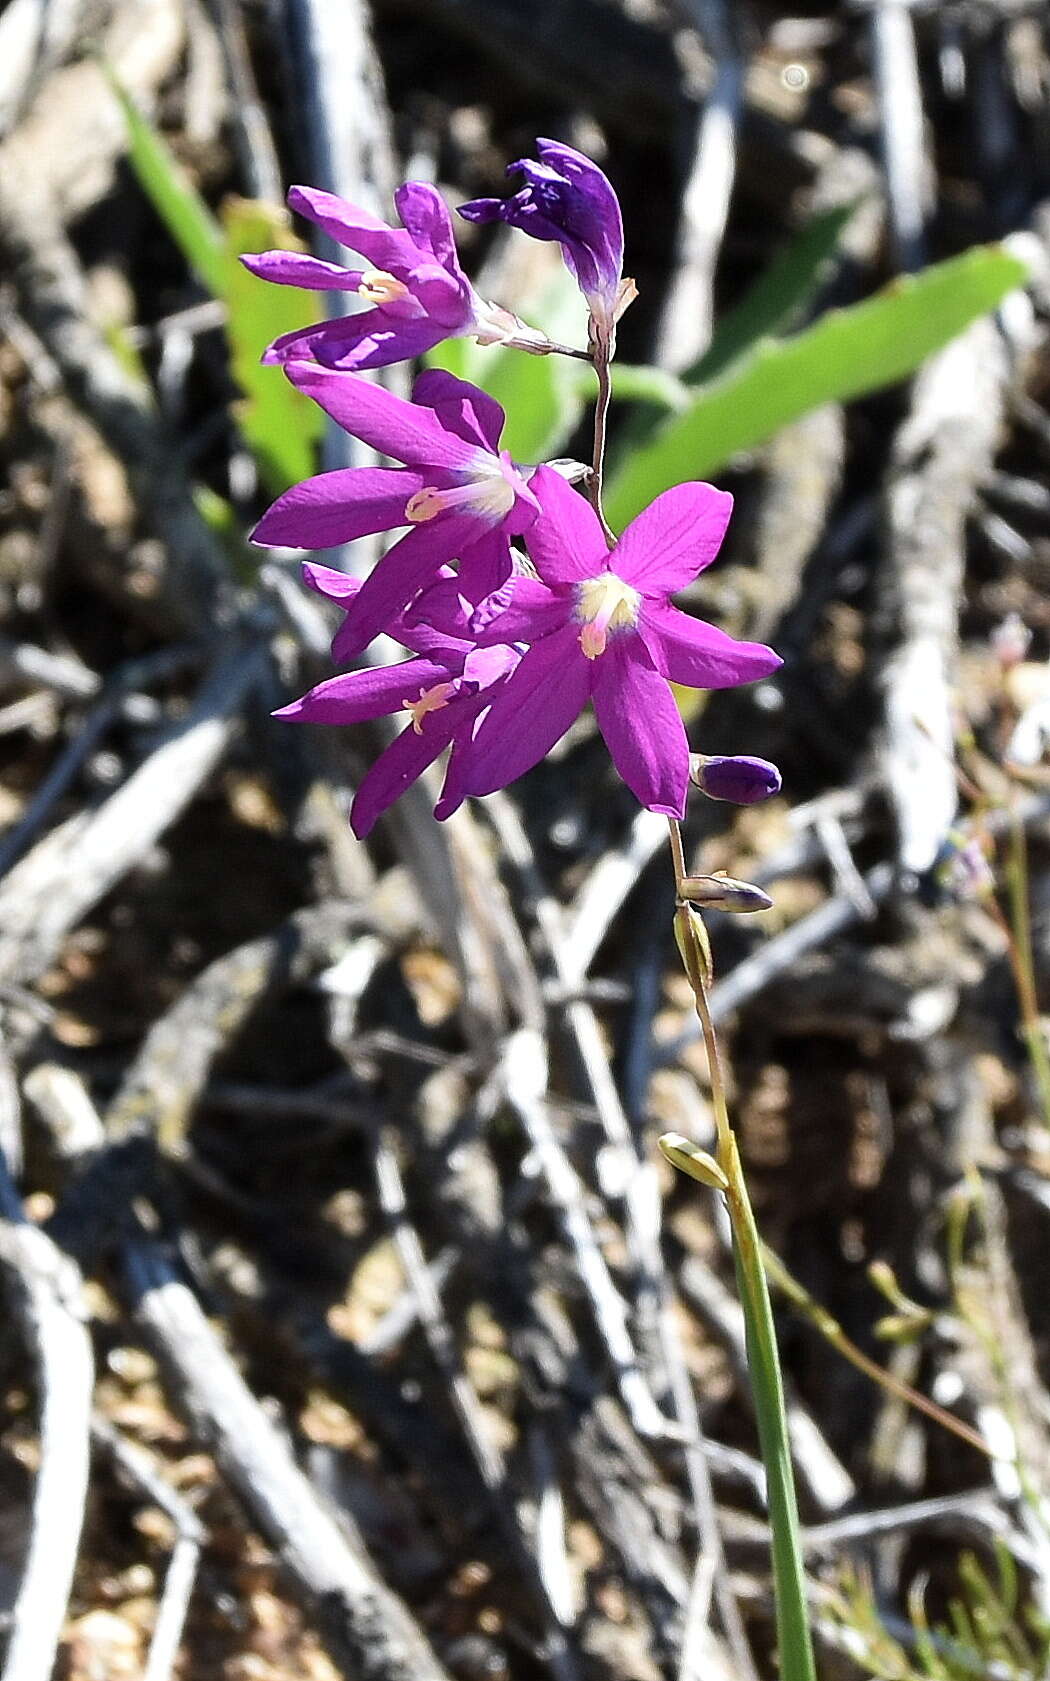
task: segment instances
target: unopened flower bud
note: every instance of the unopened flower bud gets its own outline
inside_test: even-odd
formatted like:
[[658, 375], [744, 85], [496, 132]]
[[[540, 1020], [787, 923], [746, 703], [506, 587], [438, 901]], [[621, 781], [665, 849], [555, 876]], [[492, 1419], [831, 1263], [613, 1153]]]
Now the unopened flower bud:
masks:
[[780, 771], [771, 762], [754, 756], [712, 756], [697, 753], [690, 756], [690, 780], [711, 799], [746, 805], [760, 802], [779, 792], [781, 787]]
[[662, 1154], [671, 1165], [698, 1181], [722, 1192], [727, 1189], [729, 1182], [723, 1170], [712, 1156], [681, 1135], [673, 1132], [662, 1135], [657, 1142]]
[[720, 874], [709, 876], [691, 876], [682, 878], [679, 884], [680, 897], [694, 904], [734, 913], [752, 913], [770, 909], [773, 901], [758, 886]]

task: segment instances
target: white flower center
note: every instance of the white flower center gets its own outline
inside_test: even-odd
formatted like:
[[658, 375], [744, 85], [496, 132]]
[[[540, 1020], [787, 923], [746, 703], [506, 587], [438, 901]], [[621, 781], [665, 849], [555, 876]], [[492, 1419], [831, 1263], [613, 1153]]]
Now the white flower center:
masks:
[[609, 633], [634, 627], [637, 623], [641, 601], [641, 594], [614, 573], [606, 572], [576, 584], [577, 619], [581, 624], [579, 644], [586, 657], [593, 660], [605, 652]]
[[413, 731], [419, 736], [423, 731], [423, 721], [427, 714], [443, 708], [456, 692], [456, 685], [454, 681], [437, 684], [422, 690], [415, 701], [407, 700], [402, 703], [403, 709], [410, 713]]
[[405, 298], [410, 295], [408, 287], [388, 272], [380, 270], [371, 270], [363, 273], [357, 289], [358, 295], [368, 302], [380, 306]]
[[450, 507], [465, 506], [479, 518], [494, 525], [505, 519], [515, 504], [516, 488], [498, 457], [487, 455], [479, 450], [479, 458], [467, 483], [443, 489], [433, 486], [424, 486], [409, 499], [405, 508], [405, 519], [412, 524], [427, 522]]

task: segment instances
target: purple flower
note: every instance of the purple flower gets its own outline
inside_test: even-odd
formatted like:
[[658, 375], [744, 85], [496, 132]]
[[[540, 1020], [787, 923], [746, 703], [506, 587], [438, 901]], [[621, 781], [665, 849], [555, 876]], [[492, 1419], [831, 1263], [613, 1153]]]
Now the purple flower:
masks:
[[684, 728], [669, 682], [713, 690], [765, 677], [782, 663], [765, 645], [742, 642], [671, 607], [669, 598], [715, 558], [731, 512], [732, 497], [703, 483], [686, 483], [665, 492], [631, 523], [610, 553], [593, 508], [555, 472], [540, 466], [531, 481], [542, 511], [526, 538], [538, 578], [516, 577], [508, 606], [486, 625], [470, 625], [480, 643], [497, 640], [532, 644], [494, 700], [467, 753], [464, 775], [468, 793], [482, 795], [508, 784], [538, 762], [563, 735], [590, 698], [618, 772], [646, 808], [674, 817], [683, 817], [689, 770], [689, 751]]
[[310, 356], [327, 367], [356, 370], [379, 368], [417, 356], [449, 337], [475, 334], [482, 343], [506, 342], [537, 350], [546, 347], [546, 339], [510, 314], [480, 299], [458, 263], [450, 215], [437, 189], [423, 182], [407, 182], [394, 197], [404, 228], [392, 228], [368, 212], [328, 192], [295, 185], [288, 193], [288, 205], [325, 231], [334, 241], [360, 253], [371, 266], [364, 271], [277, 249], [241, 258], [250, 272], [275, 283], [358, 295], [370, 308], [280, 336], [266, 351], [262, 360], [272, 364]]
[[[426, 624], [410, 624], [400, 615], [389, 626], [390, 634], [415, 656], [394, 666], [358, 670], [325, 680], [297, 700], [273, 713], [276, 718], [343, 726], [406, 711], [412, 720], [402, 734], [385, 750], [361, 782], [351, 806], [350, 822], [359, 839], [367, 835], [381, 815], [450, 744], [452, 751], [435, 816], [446, 819], [465, 799], [461, 749], [469, 740], [477, 719], [520, 658], [518, 649], [497, 645], [478, 648], [470, 639], [455, 577], [450, 572], [431, 588], [441, 619], [463, 631], [459, 637]], [[310, 562], [302, 569], [308, 586], [337, 603], [344, 611], [351, 610], [361, 586], [356, 579]]]
[[746, 805], [761, 802], [779, 792], [782, 784], [779, 769], [768, 760], [752, 756], [726, 756], [698, 754], [691, 755], [689, 779], [711, 799]]
[[527, 184], [509, 199], [481, 198], [460, 206], [458, 213], [471, 222], [484, 223], [500, 220], [541, 240], [559, 242], [567, 266], [586, 297], [599, 334], [607, 341], [619, 316], [634, 296], [633, 282], [621, 282], [624, 246], [621, 210], [611, 183], [594, 162], [570, 146], [548, 139], [539, 139], [535, 144], [540, 163], [525, 158], [509, 165], [507, 173], [523, 172]]
[[346, 468], [324, 473], [292, 487], [275, 502], [253, 531], [253, 541], [264, 545], [322, 549], [408, 524], [412, 529], [383, 557], [355, 597], [332, 648], [340, 664], [358, 654], [448, 561], [459, 558], [462, 593], [475, 605], [499, 590], [513, 571], [508, 537], [524, 532], [537, 516], [538, 501], [499, 443], [504, 421], [501, 405], [475, 387], [439, 370], [427, 371], [416, 380], [411, 403], [370, 382], [309, 363], [287, 363], [286, 376], [349, 432], [381, 453], [406, 464], [397, 468]]

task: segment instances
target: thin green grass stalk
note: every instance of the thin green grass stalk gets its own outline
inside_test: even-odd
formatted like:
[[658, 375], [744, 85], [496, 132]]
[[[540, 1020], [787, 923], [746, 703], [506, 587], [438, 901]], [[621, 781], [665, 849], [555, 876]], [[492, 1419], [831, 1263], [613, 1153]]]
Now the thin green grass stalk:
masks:
[[909, 1405], [989, 1458], [999, 1457], [980, 1433], [869, 1357], [846, 1334], [830, 1312], [812, 1297], [771, 1249], [762, 1243], [762, 1257], [767, 1278], [807, 1320], [837, 1353], [889, 1394]]
[[[708, 1003], [709, 955], [699, 918], [689, 905], [680, 901], [675, 920], [676, 937], [693, 993], [708, 1055], [717, 1136], [716, 1162], [726, 1181], [724, 1192], [733, 1230], [736, 1275], [745, 1321], [747, 1351], [762, 1458], [765, 1467], [772, 1550], [776, 1623], [782, 1681], [816, 1681], [795, 1489], [782, 1384], [771, 1304], [762, 1258], [762, 1249], [727, 1108], [718, 1043]], [[669, 825], [677, 886], [686, 878], [680, 833], [674, 822]]]
[[1039, 1094], [1044, 1120], [1050, 1126], [1050, 1056], [1040, 1015], [1034, 972], [1030, 917], [1027, 848], [1023, 824], [1015, 813], [1010, 824], [1010, 850], [1006, 874], [1010, 910], [1011, 956], [1021, 1013], [1022, 1028]]

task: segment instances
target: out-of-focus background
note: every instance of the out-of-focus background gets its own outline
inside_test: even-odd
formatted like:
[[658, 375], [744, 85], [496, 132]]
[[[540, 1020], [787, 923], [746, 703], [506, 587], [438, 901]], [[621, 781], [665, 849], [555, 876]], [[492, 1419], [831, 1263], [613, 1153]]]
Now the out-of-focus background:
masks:
[[[288, 182], [322, 185], [385, 215], [402, 178], [433, 179], [452, 203], [504, 189], [504, 167], [549, 134], [590, 152], [620, 192], [638, 301], [622, 322], [607, 491], [617, 527], [677, 479], [711, 477], [738, 498], [726, 550], [681, 605], [784, 654], [783, 672], [748, 691], [681, 698], [698, 750], [764, 753], [782, 766], [784, 794], [747, 811], [693, 799], [685, 829], [692, 866], [761, 882], [775, 904], [760, 918], [711, 917], [718, 1016], [740, 1140], [764, 1235], [796, 1282], [775, 1292], [821, 1676], [1041, 1677], [1050, 1663], [1050, 1069], [1042, 1011], [1050, 985], [1050, 606], [1050, 37], [1043, 3], [806, 5], [794, 12], [717, 0], [9, 0], [0, 17], [0, 1268], [0, 1593], [9, 1680], [284, 1681], [647, 1681], [775, 1675], [768, 1534], [727, 1233], [715, 1195], [670, 1175], [654, 1145], [664, 1129], [711, 1141], [708, 1072], [672, 940], [666, 831], [619, 786], [589, 717], [522, 783], [438, 826], [419, 788], [361, 845], [346, 825], [349, 798], [384, 737], [276, 725], [269, 712], [326, 674], [331, 623], [298, 583], [297, 556], [251, 549], [246, 534], [274, 494], [322, 466], [366, 460], [257, 360], [270, 337], [313, 318], [316, 299], [252, 280], [236, 253], [310, 239], [281, 209]], [[589, 455], [587, 367], [455, 343], [435, 358], [501, 398], [518, 460]], [[555, 248], [460, 224], [462, 258], [482, 292], [579, 345], [585, 316]], [[333, 558], [361, 570], [375, 549]]]

